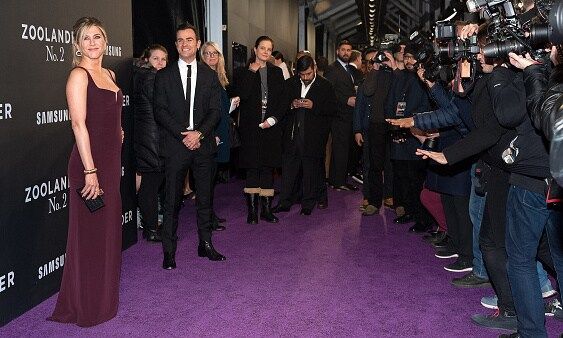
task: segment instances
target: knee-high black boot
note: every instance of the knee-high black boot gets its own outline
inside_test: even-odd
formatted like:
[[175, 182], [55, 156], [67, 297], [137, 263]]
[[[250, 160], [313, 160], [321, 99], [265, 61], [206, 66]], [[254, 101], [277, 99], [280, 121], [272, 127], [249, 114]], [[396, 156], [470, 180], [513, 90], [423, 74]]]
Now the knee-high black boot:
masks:
[[273, 197], [269, 196], [260, 196], [261, 207], [261, 211], [260, 218], [270, 223], [276, 223], [280, 220], [272, 213], [271, 209], [271, 206]]
[[250, 224], [257, 224], [258, 222], [258, 194], [245, 193], [247, 204], [248, 210], [247, 223]]

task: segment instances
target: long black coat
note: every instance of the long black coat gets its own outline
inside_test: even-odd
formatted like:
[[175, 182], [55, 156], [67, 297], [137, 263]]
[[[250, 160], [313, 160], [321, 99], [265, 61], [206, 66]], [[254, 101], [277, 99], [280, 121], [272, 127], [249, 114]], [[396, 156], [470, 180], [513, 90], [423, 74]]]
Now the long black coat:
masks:
[[[305, 110], [304, 115], [304, 144], [303, 155], [310, 157], [324, 157], [325, 149], [326, 144], [330, 130], [332, 119], [336, 113], [336, 97], [331, 82], [318, 75], [304, 98], [310, 99], [313, 103], [313, 109], [300, 108], [294, 109], [289, 108], [284, 120], [284, 126], [283, 141], [284, 149], [288, 149], [289, 144], [292, 142], [292, 136], [296, 122], [296, 114], [297, 110], [301, 109]], [[301, 88], [302, 84], [298, 76], [294, 76], [286, 80], [286, 86], [289, 102], [301, 98]]]
[[159, 133], [153, 110], [154, 83], [156, 72], [155, 68], [139, 67], [135, 67], [133, 79], [134, 95], [134, 148], [136, 171], [141, 172], [159, 172], [163, 170], [162, 164], [160, 160], [159, 141]]
[[274, 126], [266, 129], [261, 129], [258, 125], [262, 122], [261, 101], [261, 81], [259, 72], [253, 72], [246, 68], [237, 68], [234, 73], [233, 80], [233, 94], [240, 97], [239, 133], [241, 137], [241, 143], [239, 159], [240, 168], [281, 167], [281, 159], [282, 143], [281, 139], [282, 131], [281, 123], [286, 111], [288, 104], [285, 93], [285, 86], [282, 71], [279, 67], [267, 63], [268, 101], [265, 118], [272, 117], [279, 121]]

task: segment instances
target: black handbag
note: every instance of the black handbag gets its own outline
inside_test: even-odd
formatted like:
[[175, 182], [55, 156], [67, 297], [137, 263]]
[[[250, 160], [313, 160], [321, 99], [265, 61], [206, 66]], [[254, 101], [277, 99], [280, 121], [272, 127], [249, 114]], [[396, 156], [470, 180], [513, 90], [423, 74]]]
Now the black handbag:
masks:
[[238, 128], [233, 118], [229, 116], [229, 131], [230, 147], [233, 148], [239, 147], [241, 144], [240, 134], [239, 133]]
[[77, 192], [84, 202], [86, 206], [89, 210], [92, 213], [105, 206], [104, 202], [101, 195], [98, 195], [97, 198], [93, 199], [86, 199], [81, 193], [83, 187], [78, 189], [77, 188]]

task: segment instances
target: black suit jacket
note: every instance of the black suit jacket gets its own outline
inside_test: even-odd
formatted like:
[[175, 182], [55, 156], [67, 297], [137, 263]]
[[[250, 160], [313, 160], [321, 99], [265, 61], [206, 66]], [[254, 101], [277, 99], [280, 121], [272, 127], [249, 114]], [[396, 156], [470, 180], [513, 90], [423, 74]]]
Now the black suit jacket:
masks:
[[[180, 133], [187, 130], [189, 123], [189, 113], [185, 103], [184, 91], [177, 62], [173, 62], [167, 67], [157, 72], [155, 80], [154, 101], [154, 112], [155, 118], [160, 127], [161, 149], [162, 156], [169, 156], [178, 152], [187, 152], [191, 151], [182, 143], [184, 136]], [[193, 106], [193, 115], [194, 129], [202, 133], [201, 147], [196, 150], [203, 154], [213, 154], [216, 150], [216, 144], [214, 130], [220, 118], [221, 89], [216, 72], [203, 63], [198, 62], [195, 94]]]
[[351, 122], [353, 118], [353, 107], [348, 106], [347, 102], [349, 97], [355, 97], [356, 93], [355, 86], [351, 76], [341, 64], [337, 60], [327, 68], [324, 74], [326, 78], [333, 86], [337, 101], [338, 111], [338, 117]]
[[[284, 122], [283, 144], [284, 150], [289, 149], [290, 143], [295, 141], [297, 137], [295, 130], [297, 130], [297, 119], [296, 114], [299, 110], [303, 110], [304, 116], [304, 122], [302, 127], [304, 132], [304, 144], [303, 155], [310, 157], [324, 157], [326, 143], [330, 129], [331, 122], [336, 112], [336, 97], [332, 85], [323, 77], [318, 75], [304, 98], [313, 100], [313, 109], [299, 108], [293, 109], [289, 108], [285, 117]], [[286, 85], [289, 101], [301, 98], [301, 82], [298, 76], [294, 76], [286, 80]]]

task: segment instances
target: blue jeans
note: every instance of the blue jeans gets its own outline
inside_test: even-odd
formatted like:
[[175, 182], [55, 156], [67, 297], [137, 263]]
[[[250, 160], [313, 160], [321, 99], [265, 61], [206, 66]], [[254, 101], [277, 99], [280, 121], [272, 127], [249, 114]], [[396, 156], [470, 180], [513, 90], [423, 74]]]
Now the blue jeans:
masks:
[[[475, 177], [475, 168], [476, 164], [474, 164], [471, 171], [471, 178], [472, 184], [470, 196], [469, 207], [470, 218], [473, 225], [473, 273], [477, 276], [484, 279], [488, 279], [487, 271], [484, 265], [481, 250], [479, 246], [479, 235], [484, 208], [486, 200], [486, 195], [484, 196], [477, 195], [475, 192], [474, 186], [477, 182], [478, 178]], [[547, 291], [552, 289], [551, 283], [545, 270], [540, 262], [537, 262], [537, 270], [539, 278], [539, 282], [542, 290]]]
[[556, 270], [559, 276], [563, 276], [563, 252], [561, 248], [560, 237], [556, 237], [560, 231], [559, 216], [558, 212], [548, 209], [543, 195], [512, 185], [509, 190], [507, 202], [506, 247], [508, 260], [507, 269], [516, 311], [518, 315], [518, 332], [525, 337], [547, 337], [545, 326], [544, 304], [542, 298], [536, 260], [538, 252], [538, 246], [543, 232], [547, 227], [547, 233]]
[[484, 279], [489, 279], [484, 265], [481, 250], [479, 244], [479, 237], [485, 204], [486, 196], [480, 196], [475, 193], [474, 187], [478, 180], [475, 176], [475, 170], [476, 164], [473, 164], [471, 171], [471, 181], [472, 183], [469, 204], [469, 213], [471, 221], [473, 225], [473, 273], [477, 276]]

